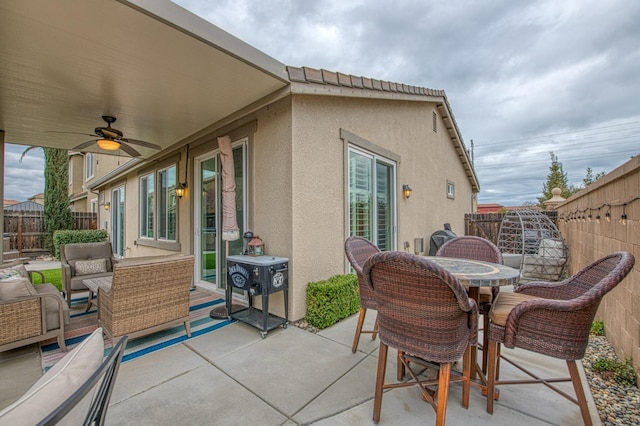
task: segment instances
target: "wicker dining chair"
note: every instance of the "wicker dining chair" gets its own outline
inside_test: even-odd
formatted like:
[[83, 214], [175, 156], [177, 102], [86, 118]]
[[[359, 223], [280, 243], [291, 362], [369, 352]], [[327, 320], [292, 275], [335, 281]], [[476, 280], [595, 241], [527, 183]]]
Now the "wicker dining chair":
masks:
[[[436, 256], [448, 257], [484, 261], [494, 263], [503, 264], [503, 257], [497, 246], [487, 239], [475, 236], [460, 236], [446, 242], [436, 251]], [[491, 307], [491, 303], [496, 297], [499, 292], [500, 287], [479, 287], [479, 313], [483, 315], [483, 340], [482, 363], [482, 371], [486, 373], [488, 356], [487, 351], [489, 320], [488, 314]]]
[[356, 353], [361, 333], [372, 334], [372, 340], [376, 339], [378, 331], [377, 319], [372, 330], [362, 330], [365, 319], [367, 309], [371, 309], [376, 310], [376, 302], [372, 292], [366, 284], [362, 275], [362, 269], [366, 260], [372, 255], [381, 252], [376, 246], [368, 240], [364, 238], [356, 236], [351, 236], [345, 242], [345, 253], [351, 265], [356, 272], [358, 280], [361, 307], [359, 311], [359, 315], [352, 347], [352, 352]]
[[[366, 284], [371, 287], [377, 304], [380, 346], [379, 350], [373, 414], [373, 422], [379, 422], [384, 389], [411, 386], [416, 386], [420, 389], [423, 399], [431, 404], [436, 412], [436, 425], [443, 425], [445, 421], [449, 382], [463, 382], [462, 405], [468, 408], [471, 365], [470, 348], [477, 341], [477, 305], [468, 296], [462, 284], [446, 270], [424, 257], [397, 251], [390, 251], [373, 255], [364, 263], [363, 274]], [[395, 383], [385, 383], [388, 346], [398, 350], [398, 367], [408, 372], [412, 379]], [[423, 379], [412, 369], [412, 365], [439, 369], [438, 380]], [[462, 375], [451, 371], [452, 364], [464, 355]], [[437, 395], [427, 387], [438, 384]]]
[[[576, 361], [582, 359], [588, 344], [590, 329], [600, 302], [604, 296], [623, 280], [626, 275], [632, 270], [635, 260], [632, 254], [625, 252], [616, 252], [602, 258], [583, 269], [571, 277], [559, 282], [532, 282], [519, 286], [514, 293], [503, 292], [498, 295], [491, 310], [488, 347], [489, 357], [487, 395], [494, 395], [495, 385], [542, 383], [578, 405], [585, 425], [592, 425]], [[497, 350], [499, 343], [508, 348], [520, 348], [566, 361], [570, 377], [557, 379], [552, 381], [572, 382], [577, 399], [569, 395], [552, 385], [550, 381], [525, 370], [533, 379], [501, 381], [495, 379], [496, 366], [499, 355]], [[493, 413], [493, 398], [487, 397], [487, 412]], [[503, 359], [516, 365], [502, 354]]]

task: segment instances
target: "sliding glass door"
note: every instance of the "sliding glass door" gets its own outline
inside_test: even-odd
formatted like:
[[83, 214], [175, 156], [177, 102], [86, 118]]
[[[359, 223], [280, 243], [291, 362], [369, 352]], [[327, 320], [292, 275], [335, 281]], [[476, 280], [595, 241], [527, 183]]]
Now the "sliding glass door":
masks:
[[[243, 238], [228, 242], [222, 240], [222, 168], [219, 152], [215, 152], [195, 158], [196, 184], [194, 195], [196, 194], [194, 223], [195, 235], [196, 271], [197, 279], [202, 285], [217, 289], [224, 289], [226, 284], [225, 275], [226, 254], [241, 254], [243, 249]], [[233, 143], [233, 154], [236, 191], [236, 215], [241, 237], [245, 231], [246, 179], [246, 139]]]

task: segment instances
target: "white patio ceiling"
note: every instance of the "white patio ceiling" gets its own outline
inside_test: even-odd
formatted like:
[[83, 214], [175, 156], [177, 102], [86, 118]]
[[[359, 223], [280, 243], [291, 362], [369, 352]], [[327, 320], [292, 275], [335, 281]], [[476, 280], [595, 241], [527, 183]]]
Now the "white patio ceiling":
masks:
[[[167, 0], [137, 0], [127, 1], [105, 0], [25, 0], [0, 2], [0, 129], [5, 131], [5, 143], [10, 143], [69, 149], [92, 138], [88, 136], [54, 133], [58, 131], [92, 133], [95, 127], [105, 125], [100, 116], [107, 114], [117, 117], [114, 127], [124, 132], [125, 137], [148, 141], [166, 148], [288, 84], [285, 66], [279, 62]], [[155, 150], [140, 148], [143, 158], [156, 154]]]

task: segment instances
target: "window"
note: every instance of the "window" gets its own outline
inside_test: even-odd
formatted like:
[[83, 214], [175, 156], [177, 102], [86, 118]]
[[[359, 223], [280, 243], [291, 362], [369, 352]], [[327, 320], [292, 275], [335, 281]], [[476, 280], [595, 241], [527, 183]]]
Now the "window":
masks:
[[177, 199], [175, 191], [177, 180], [177, 169], [175, 164], [169, 167], [140, 177], [140, 237], [151, 239], [169, 241], [176, 241], [177, 235]]
[[140, 215], [141, 219], [140, 228], [140, 237], [153, 238], [154, 236], [154, 224], [153, 222], [155, 209], [154, 206], [155, 199], [154, 194], [154, 175], [150, 174], [142, 177], [140, 180]]
[[90, 201], [90, 212], [93, 213], [97, 213], [98, 211], [98, 200], [95, 198]]
[[455, 198], [455, 186], [453, 182], [449, 181], [447, 181], [447, 197], [452, 199]]
[[433, 130], [436, 134], [437, 132], [437, 115], [435, 111], [433, 112], [432, 113], [432, 122]]
[[362, 151], [350, 148], [349, 153], [349, 218], [350, 234], [364, 237], [376, 244], [381, 250], [391, 250], [395, 248], [394, 238], [395, 224], [395, 163], [381, 157]]
[[85, 155], [85, 181], [87, 181], [94, 177], [94, 158], [93, 153], [88, 153], [86, 154]]

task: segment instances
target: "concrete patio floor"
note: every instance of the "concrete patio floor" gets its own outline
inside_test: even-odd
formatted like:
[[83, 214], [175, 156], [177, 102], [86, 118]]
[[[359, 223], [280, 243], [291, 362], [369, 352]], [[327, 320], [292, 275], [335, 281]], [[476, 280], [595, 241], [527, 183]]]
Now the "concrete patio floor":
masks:
[[[292, 326], [271, 331], [265, 339], [261, 339], [258, 330], [243, 323], [238, 323], [121, 365], [107, 418], [108, 425], [220, 424], [225, 425], [290, 425], [305, 424], [328, 425], [372, 425], [373, 397], [379, 340], [372, 341], [369, 334], [362, 337], [357, 354], [352, 354], [350, 349], [357, 318], [353, 315], [337, 324], [316, 334]], [[477, 425], [581, 425], [582, 421], [578, 407], [542, 385], [503, 386], [492, 415], [485, 413], [486, 402], [479, 389], [472, 387], [469, 409], [464, 409], [461, 404], [461, 385], [451, 384], [446, 421], [452, 425], [470, 424]], [[38, 345], [28, 347], [0, 354], [0, 409], [14, 401], [41, 375]], [[435, 413], [430, 405], [421, 400], [419, 391], [413, 387], [386, 391], [382, 403], [380, 425], [419, 425], [435, 423]], [[566, 363], [526, 352], [505, 350], [503, 354], [526, 362], [533, 371], [540, 365], [554, 377], [566, 376]], [[586, 381], [582, 373], [594, 425], [601, 424]], [[501, 365], [501, 377], [520, 377], [521, 373], [504, 361]], [[395, 351], [390, 351], [387, 374], [389, 381], [395, 377]], [[571, 383], [558, 385], [573, 396]], [[367, 323], [371, 326], [375, 316], [370, 314]]]

